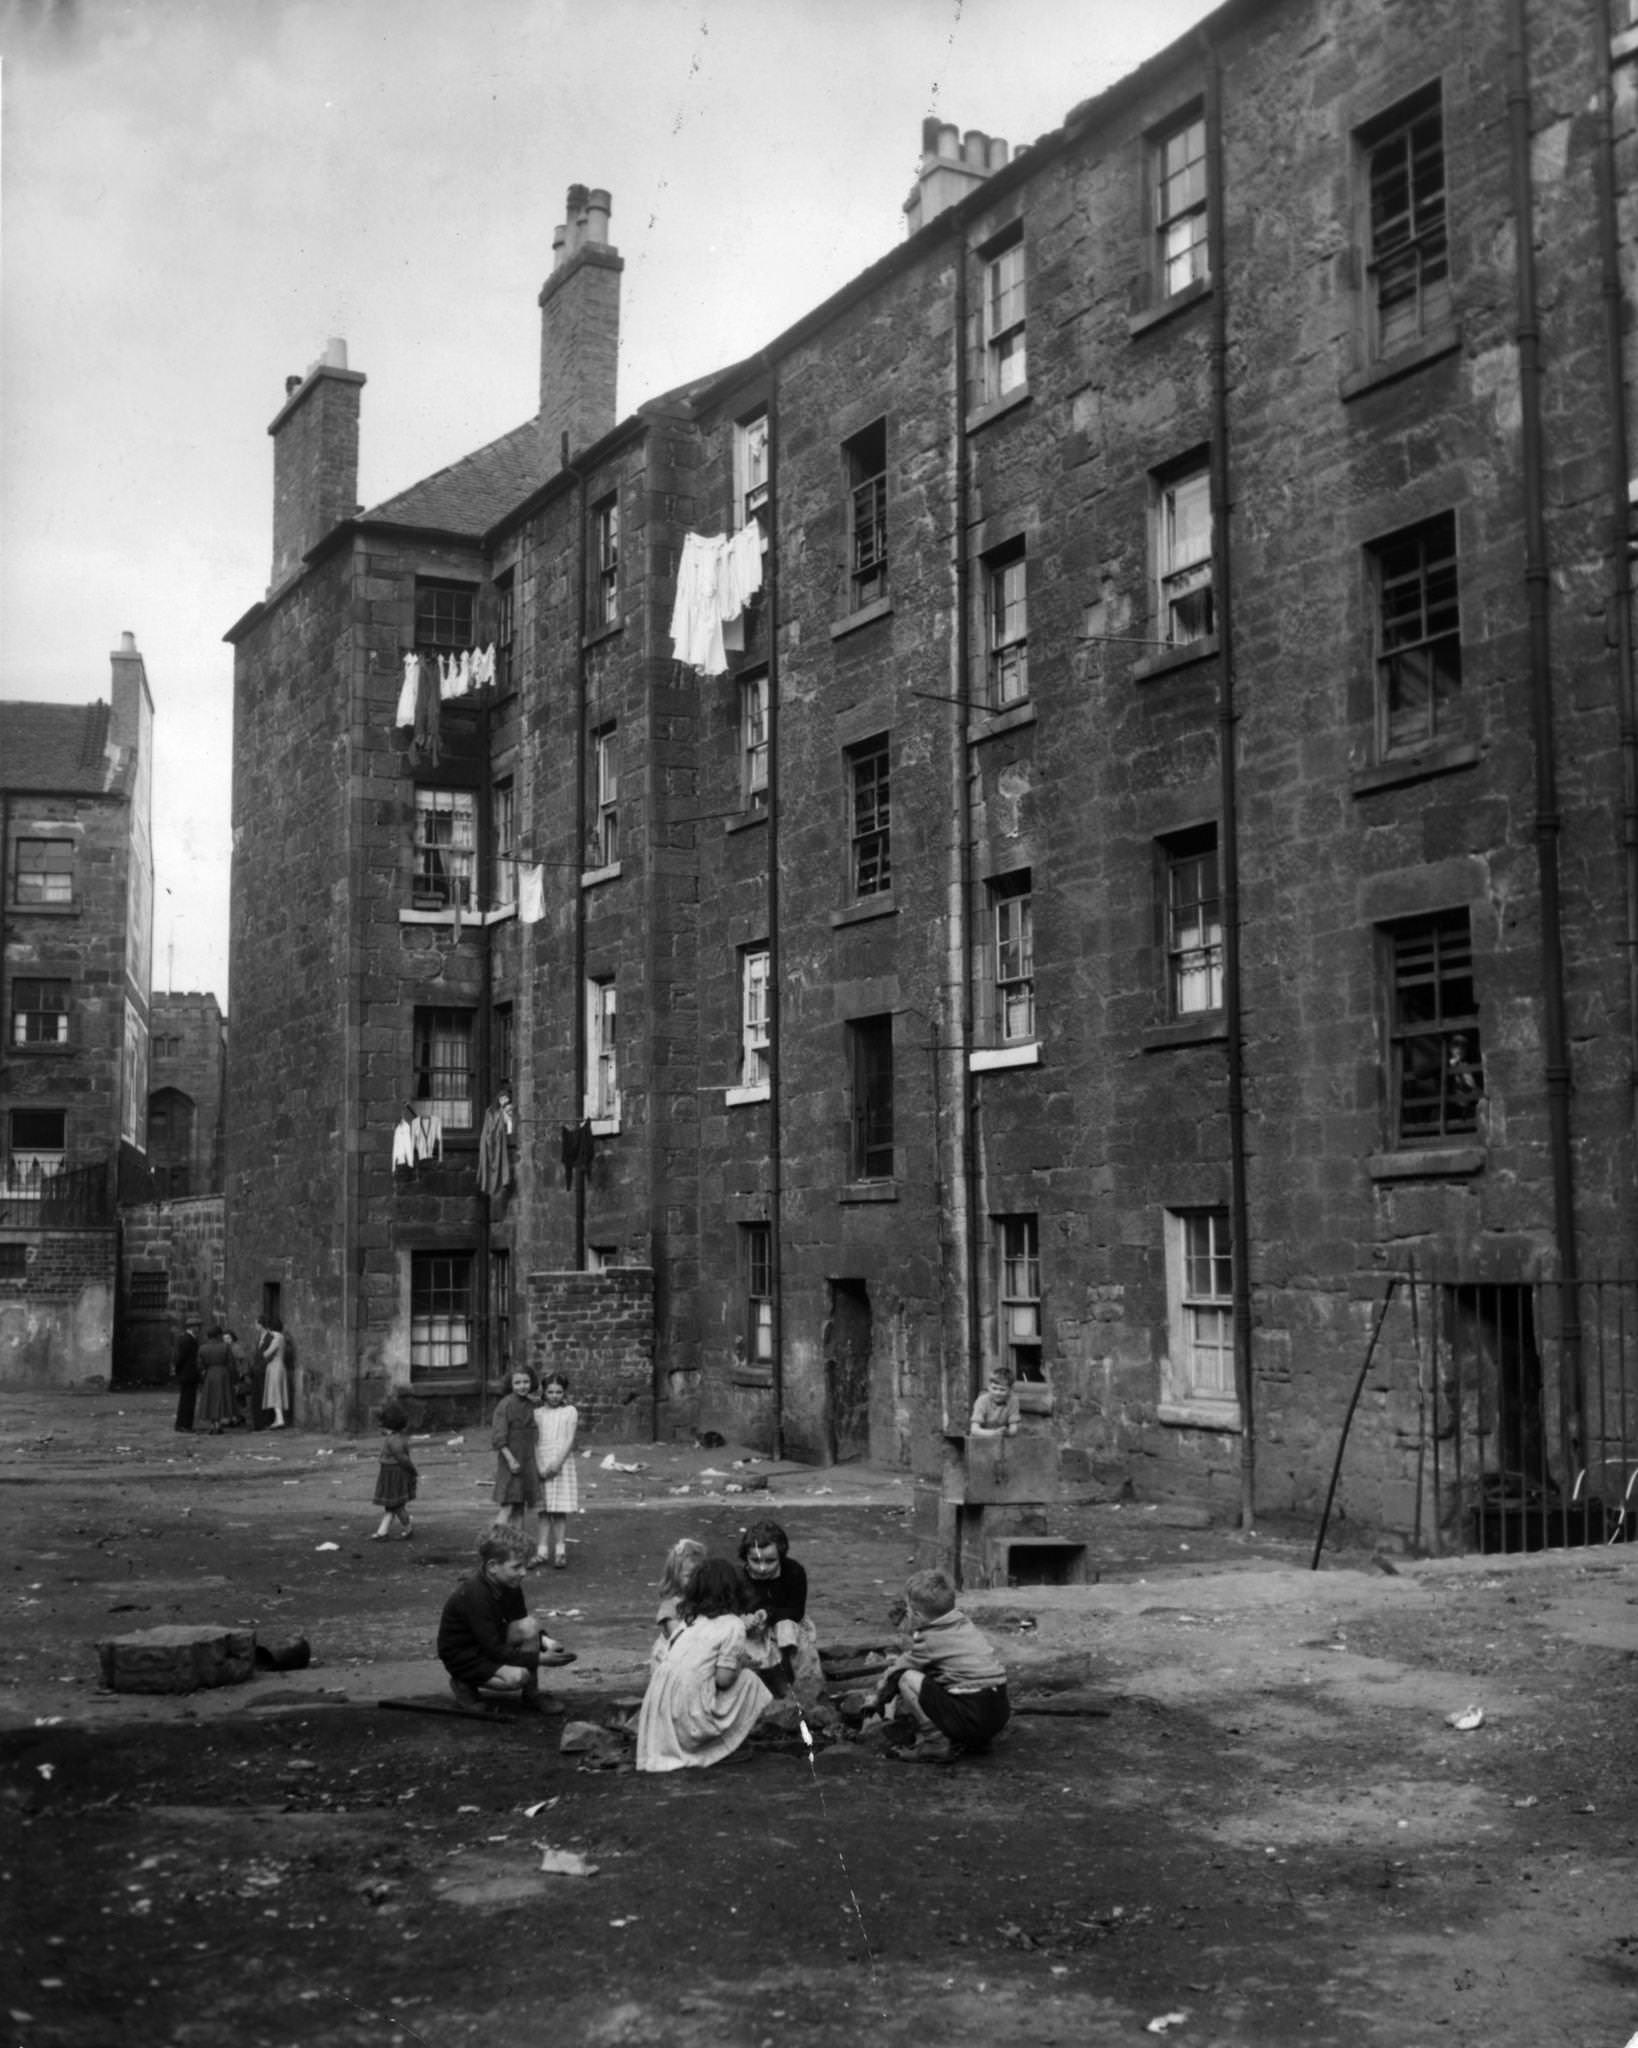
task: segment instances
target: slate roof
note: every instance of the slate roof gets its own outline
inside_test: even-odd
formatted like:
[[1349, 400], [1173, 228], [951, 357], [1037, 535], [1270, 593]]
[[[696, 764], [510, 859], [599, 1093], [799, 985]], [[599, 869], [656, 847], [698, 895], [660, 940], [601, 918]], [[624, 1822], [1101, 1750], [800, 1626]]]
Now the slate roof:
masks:
[[110, 706], [101, 700], [88, 705], [0, 701], [0, 786], [9, 791], [51, 791], [104, 794], [124, 784], [107, 752]]
[[531, 420], [420, 482], [364, 511], [362, 520], [424, 527], [477, 536], [487, 531], [547, 480], [548, 471], [542, 455], [536, 423]]

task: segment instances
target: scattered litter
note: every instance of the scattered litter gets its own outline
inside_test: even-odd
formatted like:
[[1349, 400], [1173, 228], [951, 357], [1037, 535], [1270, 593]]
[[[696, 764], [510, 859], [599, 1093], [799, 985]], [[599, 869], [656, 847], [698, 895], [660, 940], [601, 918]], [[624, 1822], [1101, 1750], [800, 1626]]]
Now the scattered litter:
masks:
[[1146, 2031], [1152, 2034], [1163, 2034], [1174, 2026], [1185, 2024], [1187, 2020], [1187, 2014], [1182, 2011], [1173, 2011], [1158, 2016], [1147, 2023]]
[[41, 1978], [39, 1984], [40, 1988], [51, 1990], [62, 1988], [65, 1980], [57, 1977]]
[[332, 1457], [335, 1454], [333, 1448], [319, 1448], [314, 1454], [316, 1458]]
[[1533, 1808], [1539, 1804], [1539, 1798], [1535, 1795], [1529, 1795], [1512, 1800], [1511, 1805], [1516, 1809], [1526, 1809]]
[[639, 1916], [632, 1916], [611, 1919], [607, 1924], [612, 1928], [620, 1929], [637, 1923]]
[[[286, 1486], [298, 1486], [301, 1482], [297, 1479], [286, 1479], [280, 1483]], [[182, 1511], [186, 1514], [189, 1510]]]
[[474, 1804], [464, 1804], [457, 1807], [457, 1814], [474, 1813], [481, 1811], [480, 1807]]
[[463, 1448], [465, 1441], [464, 1436], [458, 1435], [446, 1441], [446, 1448], [453, 1450]]
[[667, 1492], [672, 1496], [685, 1496], [690, 1494], [692, 1489], [688, 1484], [670, 1487]]
[[54, 1776], [56, 1768], [55, 1763], [45, 1762], [36, 1766], [40, 1776], [48, 1781]]
[[1475, 1703], [1461, 1710], [1446, 1716], [1446, 1725], [1459, 1732], [1470, 1732], [1477, 1729], [1483, 1725], [1485, 1716], [1483, 1708]]
[[557, 1797], [542, 1799], [523, 1809], [523, 1817], [532, 1819], [537, 1816], [540, 1812], [549, 1808], [557, 1803]]
[[579, 1852], [557, 1849], [542, 1844], [540, 1869], [546, 1873], [576, 1876], [589, 1876], [596, 1873], [598, 1866], [590, 1862]]
[[334, 1542], [330, 1541], [320, 1543], [315, 1548], [317, 1552], [333, 1552], [338, 1551], [340, 1546]]
[[646, 1468], [639, 1462], [620, 1462], [610, 1451], [601, 1462], [600, 1469], [628, 1473], [638, 1473]]
[[812, 1488], [808, 1490], [811, 1496], [830, 1495], [834, 1493], [835, 1489], [827, 1485]]
[[54, 1727], [62, 1724], [63, 1716], [36, 1716], [34, 1722], [34, 1727]]

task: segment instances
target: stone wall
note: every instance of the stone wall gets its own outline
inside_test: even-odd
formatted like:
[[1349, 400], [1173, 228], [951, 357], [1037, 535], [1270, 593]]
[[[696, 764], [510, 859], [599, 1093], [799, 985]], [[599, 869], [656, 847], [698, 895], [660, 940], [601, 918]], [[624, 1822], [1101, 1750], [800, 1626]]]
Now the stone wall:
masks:
[[[258, 1304], [230, 1302], [225, 1294], [223, 1245], [225, 1222], [223, 1198], [209, 1196], [126, 1207], [121, 1213], [120, 1310], [114, 1353], [114, 1377], [116, 1384], [162, 1384], [168, 1376], [176, 1337], [183, 1318], [198, 1314], [204, 1327], [218, 1320], [235, 1329], [242, 1347], [249, 1351]], [[165, 1300], [159, 1302], [157, 1276], [164, 1276]], [[133, 1274], [149, 1277], [133, 1283]]]
[[112, 1228], [3, 1234], [6, 1244], [24, 1244], [24, 1273], [0, 1275], [0, 1387], [70, 1387], [88, 1380], [108, 1380], [113, 1347], [118, 1265], [118, 1234]]

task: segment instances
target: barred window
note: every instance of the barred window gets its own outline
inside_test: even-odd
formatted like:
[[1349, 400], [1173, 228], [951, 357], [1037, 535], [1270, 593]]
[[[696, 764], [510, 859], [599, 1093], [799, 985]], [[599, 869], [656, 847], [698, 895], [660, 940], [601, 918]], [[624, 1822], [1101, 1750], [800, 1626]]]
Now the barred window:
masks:
[[887, 892], [892, 887], [890, 753], [888, 736], [883, 734], [846, 750], [850, 811], [851, 880], [853, 896], [861, 899]]
[[854, 1020], [847, 1026], [852, 1072], [852, 1129], [850, 1175], [856, 1181], [892, 1179], [894, 1172], [894, 1076], [891, 1014]]
[[471, 1252], [414, 1252], [411, 1256], [411, 1374], [415, 1379], [467, 1373], [471, 1368], [473, 1344], [473, 1290], [474, 1260]]
[[1485, 1085], [1469, 916], [1465, 909], [1407, 922], [1387, 929], [1391, 953], [1391, 1097], [1395, 1141], [1409, 1148], [1475, 1133]]
[[414, 1068], [411, 1097], [428, 1105], [429, 1113], [439, 1118], [446, 1131], [461, 1131], [473, 1128], [472, 1012], [448, 1008], [417, 1008], [414, 1017]]
[[1379, 752], [1384, 756], [1420, 749], [1434, 741], [1446, 729], [1462, 677], [1455, 517], [1449, 512], [1375, 543], [1369, 551], [1375, 584], [1377, 621], [1376, 708]]
[[999, 1363], [1011, 1372], [1015, 1380], [1040, 1383], [1044, 1378], [1042, 1339], [1042, 1299], [1037, 1215], [1028, 1213], [995, 1217], [993, 1223], [998, 1261]]
[[1451, 301], [1442, 110], [1437, 86], [1386, 116], [1363, 133], [1369, 200], [1369, 278], [1373, 359], [1387, 357], [1416, 342], [1450, 317]]
[[773, 1292], [772, 1228], [766, 1221], [740, 1225], [741, 1259], [745, 1290], [745, 1355], [747, 1363], [756, 1366], [770, 1366], [773, 1355]]
[[416, 908], [473, 907], [476, 858], [476, 799], [473, 791], [418, 786], [415, 791], [415, 824], [413, 902]]
[[852, 606], [856, 610], [885, 597], [888, 590], [888, 561], [886, 515], [887, 491], [887, 432], [884, 418], [843, 444], [849, 483], [849, 568]]

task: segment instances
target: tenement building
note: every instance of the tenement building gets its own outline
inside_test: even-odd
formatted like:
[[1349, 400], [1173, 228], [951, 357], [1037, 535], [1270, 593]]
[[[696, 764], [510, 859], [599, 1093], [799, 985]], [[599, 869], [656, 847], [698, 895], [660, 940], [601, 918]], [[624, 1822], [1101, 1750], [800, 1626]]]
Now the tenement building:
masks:
[[[807, 1460], [869, 1456], [913, 1470], [946, 1541], [985, 1503], [1183, 1495], [1232, 1512], [1318, 1509], [1351, 1416], [1339, 1500], [1354, 1522], [1421, 1540], [1485, 1511], [1617, 1492], [1637, 1417], [1622, 1264], [1634, 1240], [1638, 817], [1628, 507], [1637, 27], [1589, 0], [1237, 0], [1026, 149], [930, 122], [902, 244], [747, 360], [619, 416], [614, 385], [620, 279], [607, 193], [574, 186], [541, 304], [539, 416], [379, 506], [355, 506], [360, 386], [340, 344], [289, 386], [275, 420], [273, 581], [237, 626], [227, 1272], [234, 1313], [280, 1312], [296, 1338], [307, 1418], [357, 1426], [392, 1385], [450, 1419], [479, 1412], [514, 1362], [565, 1361], [596, 1432], [660, 1437], [702, 1426]], [[962, 1445], [974, 1396], [997, 1367], [1015, 1376], [1023, 1422], [998, 1455]]]

